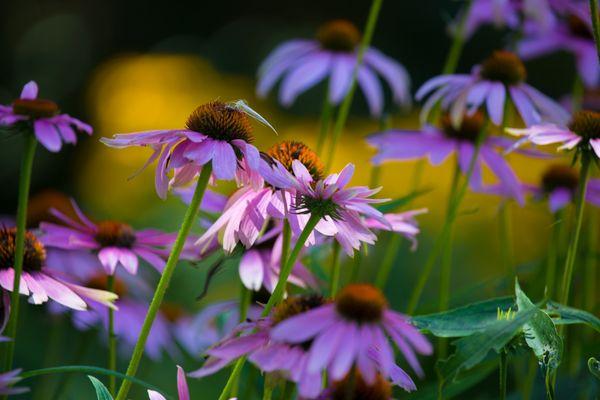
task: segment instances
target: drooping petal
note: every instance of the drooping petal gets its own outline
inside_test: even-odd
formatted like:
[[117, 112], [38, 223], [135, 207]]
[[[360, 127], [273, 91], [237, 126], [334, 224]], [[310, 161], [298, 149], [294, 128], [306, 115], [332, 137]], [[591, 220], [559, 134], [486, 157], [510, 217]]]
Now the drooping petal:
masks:
[[61, 149], [62, 145], [61, 138], [58, 131], [55, 126], [44, 119], [38, 119], [34, 121], [34, 129], [35, 135], [38, 141], [51, 152], [57, 152]]
[[263, 282], [264, 270], [264, 263], [258, 250], [248, 250], [242, 257], [239, 267], [239, 272], [242, 282], [246, 288], [256, 291], [260, 290]]
[[31, 81], [24, 85], [24, 86], [21, 93], [20, 98], [23, 99], [29, 100], [36, 99], [38, 95], [38, 86], [36, 82], [35, 81]]

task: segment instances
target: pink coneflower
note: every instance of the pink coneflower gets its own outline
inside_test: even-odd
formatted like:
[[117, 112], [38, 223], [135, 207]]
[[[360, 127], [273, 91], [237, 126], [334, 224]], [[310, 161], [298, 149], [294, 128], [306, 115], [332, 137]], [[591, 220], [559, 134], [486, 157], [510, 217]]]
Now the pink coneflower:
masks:
[[[379, 151], [372, 160], [374, 164], [378, 165], [386, 161], [398, 160], [403, 161], [427, 157], [433, 166], [443, 163], [452, 153], [456, 154], [458, 165], [462, 173], [466, 175], [484, 124], [484, 116], [478, 112], [471, 116], [467, 115], [463, 118], [458, 128], [453, 125], [448, 116], [442, 116], [441, 121], [441, 129], [427, 124], [419, 131], [407, 131], [391, 130], [371, 135], [367, 142]], [[521, 203], [524, 201], [519, 182], [514, 172], [504, 158], [497, 152], [496, 148], [509, 148], [513, 143], [504, 138], [492, 137], [485, 137], [480, 145], [470, 182], [471, 187], [478, 189], [482, 187], [482, 165], [486, 165], [498, 179], [503, 188]]]
[[[177, 382], [178, 400], [190, 400], [190, 396], [184, 369], [177, 364]], [[166, 398], [159, 393], [152, 390], [148, 390], [148, 395], [150, 400], [166, 400]]]
[[311, 342], [307, 363], [307, 373], [319, 373], [326, 370], [332, 380], [339, 380], [345, 377], [354, 364], [368, 384], [373, 384], [378, 373], [409, 392], [416, 389], [413, 381], [394, 361], [394, 353], [386, 334], [393, 340], [416, 373], [420, 376], [424, 374], [414, 352], [422, 354], [431, 354], [432, 350], [431, 344], [415, 327], [410, 324], [405, 316], [389, 309], [385, 298], [381, 292], [373, 286], [365, 284], [351, 284], [342, 289], [333, 304], [327, 304], [284, 320], [270, 331], [270, 335], [273, 340], [293, 344]]
[[61, 149], [63, 142], [73, 144], [77, 142], [76, 131], [84, 132], [91, 136], [92, 132], [92, 127], [75, 118], [71, 117], [67, 114], [61, 114], [58, 105], [51, 100], [41, 99], [37, 98], [38, 94], [38, 87], [36, 82], [30, 81], [23, 88], [19, 99], [15, 100], [11, 106], [4, 106], [0, 105], [0, 125], [16, 127], [20, 124], [27, 123], [31, 124], [33, 132], [40, 143], [51, 152], [57, 152]]
[[170, 234], [152, 229], [135, 231], [131, 226], [121, 222], [110, 220], [94, 223], [83, 213], [76, 203], [72, 201], [72, 206], [78, 217], [78, 222], [55, 209], [51, 210], [52, 215], [66, 225], [61, 225], [45, 222], [40, 224], [40, 229], [45, 233], [41, 239], [45, 246], [69, 250], [86, 250], [96, 252], [99, 261], [108, 275], [113, 275], [118, 265], [120, 265], [131, 274], [136, 274], [139, 262], [138, 257], [143, 259], [159, 271], [163, 270], [170, 246], [175, 239], [176, 234]]
[[454, 126], [459, 126], [464, 114], [473, 115], [479, 108], [484, 106], [491, 121], [498, 126], [502, 125], [504, 117], [505, 104], [507, 100], [512, 102], [524, 122], [528, 126], [545, 121], [563, 123], [568, 119], [568, 113], [557, 103], [531, 86], [525, 83], [526, 73], [525, 67], [519, 58], [513, 53], [506, 51], [495, 51], [491, 56], [473, 68], [470, 74], [459, 74], [443, 75], [435, 77], [426, 82], [417, 92], [416, 97], [419, 101], [430, 95], [423, 107], [420, 118], [425, 122], [431, 110], [439, 103], [444, 110], [449, 110], [450, 117]]
[[[94, 301], [112, 308], [117, 308], [112, 304], [118, 297], [113, 293], [74, 284], [65, 279], [56, 271], [46, 265], [46, 250], [44, 246], [32, 232], [26, 232], [24, 253], [23, 270], [20, 281], [19, 288], [20, 294], [29, 296], [29, 301], [34, 304], [44, 303], [51, 299], [67, 307], [77, 310], [87, 310], [89, 302]], [[14, 272], [13, 265], [15, 257], [15, 250], [16, 228], [0, 227], [0, 287], [12, 293], [14, 280]]]
[[[375, 199], [370, 197], [381, 189], [372, 189], [363, 186], [351, 187], [346, 187], [354, 172], [354, 164], [349, 164], [338, 174], [333, 174], [324, 179], [315, 180], [303, 163], [298, 160], [292, 161], [292, 173], [276, 159], [272, 165], [261, 164], [261, 172], [265, 180], [273, 186], [287, 190], [292, 194], [292, 200], [287, 211], [288, 216], [316, 214], [321, 217], [316, 226], [316, 231], [326, 236], [335, 237], [347, 254], [352, 256], [355, 249], [359, 249], [362, 242], [373, 244], [378, 237], [368, 228], [365, 219], [374, 219], [385, 225], [391, 226], [382, 213], [370, 204], [388, 201], [387, 199]], [[303, 226], [296, 227], [290, 223], [292, 229], [298, 236]]]
[[558, 150], [568, 150], [577, 149], [578, 152], [583, 152], [593, 154], [595, 158], [600, 158], [600, 113], [592, 111], [577, 111], [572, 117], [569, 123], [564, 127], [551, 124], [534, 125], [526, 129], [506, 129], [507, 132], [516, 136], [522, 136], [523, 138], [513, 145], [511, 149], [516, 148], [525, 143], [529, 142], [538, 145], [561, 144]]
[[[130, 134], [117, 134], [113, 139], [101, 138], [102, 142], [112, 147], [121, 148], [133, 146], [150, 146], [154, 152], [142, 169], [158, 158], [155, 180], [156, 190], [160, 198], [165, 198], [170, 185], [175, 186], [183, 185], [193, 180], [205, 164], [212, 163], [214, 178], [230, 180], [241, 174], [247, 177], [249, 173], [258, 168], [259, 152], [251, 143], [253, 138], [249, 115], [268, 125], [266, 121], [241, 101], [230, 103], [215, 101], [200, 106], [189, 116], [185, 128], [179, 129], [150, 131]], [[174, 178], [169, 183], [168, 172], [174, 170]]]
[[[282, 105], [290, 106], [300, 94], [328, 77], [328, 101], [334, 105], [340, 104], [350, 87], [353, 72], [357, 62], [357, 49], [362, 36], [353, 24], [345, 20], [335, 20], [327, 23], [320, 28], [315, 39], [299, 39], [287, 41], [276, 48], [261, 65], [258, 72], [257, 94], [264, 98], [280, 79], [282, 79], [279, 100]], [[398, 104], [410, 104], [410, 78], [404, 67], [374, 48], [368, 48], [365, 52], [363, 62], [358, 71], [357, 81], [364, 94], [372, 115], [377, 116], [382, 113], [384, 105], [384, 94], [377, 73], [387, 82], [391, 89], [394, 101]]]

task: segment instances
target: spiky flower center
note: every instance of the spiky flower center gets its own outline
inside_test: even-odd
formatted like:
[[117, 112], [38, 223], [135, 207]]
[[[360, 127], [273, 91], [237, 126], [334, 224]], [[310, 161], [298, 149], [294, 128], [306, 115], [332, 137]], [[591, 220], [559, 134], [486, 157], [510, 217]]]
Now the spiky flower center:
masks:
[[103, 221], [97, 224], [97, 231], [94, 239], [103, 247], [112, 247], [110, 246], [119, 247], [130, 248], [136, 243], [136, 237], [134, 231], [131, 226], [117, 221]]
[[585, 139], [596, 139], [600, 138], [600, 113], [592, 111], [582, 110], [584, 111], [579, 111], [574, 114], [568, 126], [570, 130]]
[[331, 198], [313, 197], [309, 195], [301, 195], [296, 198], [295, 212], [302, 214], [313, 214], [321, 216], [321, 218], [329, 217], [335, 220], [341, 220], [342, 218], [340, 211], [340, 206]]
[[583, 21], [577, 15], [570, 14], [567, 18], [567, 24], [569, 30], [572, 35], [583, 39], [590, 40], [594, 40], [592, 32], [587, 24]]
[[567, 189], [575, 193], [579, 180], [576, 171], [571, 167], [564, 165], [551, 165], [544, 173], [542, 177], [542, 188], [547, 194], [557, 189]]
[[[330, 396], [331, 400], [389, 400], [392, 396], [392, 391], [391, 384], [379, 374], [377, 374], [375, 382], [370, 385], [365, 381], [359, 372], [356, 370], [350, 372], [343, 380], [338, 381], [333, 384], [333, 389]], [[354, 378], [351, 374], [355, 374]]]
[[275, 325], [285, 320], [294, 316], [313, 309], [323, 305], [326, 303], [325, 298], [319, 295], [313, 294], [308, 295], [302, 295], [287, 298], [274, 309], [271, 319]]
[[[43, 245], [32, 232], [26, 232], [25, 239], [23, 265], [23, 271], [30, 272], [40, 271], [44, 265], [46, 258], [46, 252]], [[0, 269], [9, 269], [14, 268], [16, 248], [16, 228], [1, 227], [0, 230]]]
[[368, 284], [350, 284], [342, 289], [335, 300], [336, 304], [336, 310], [344, 317], [350, 320], [360, 323], [371, 323], [380, 321], [387, 306], [387, 302], [384, 296], [380, 290], [373, 286]]
[[361, 35], [358, 29], [348, 20], [338, 20], [330, 21], [320, 27], [316, 36], [322, 47], [325, 49], [336, 52], [352, 52], [359, 43], [361, 39]]
[[477, 140], [482, 130], [484, 123], [484, 117], [482, 112], [477, 112], [470, 116], [465, 114], [459, 127], [457, 128], [454, 126], [449, 115], [444, 113], [440, 120], [443, 131], [447, 137], [454, 139], [467, 141], [475, 143]]
[[524, 65], [518, 56], [513, 53], [508, 51], [500, 50], [501, 51], [496, 51], [481, 64], [481, 75], [484, 79], [501, 82], [506, 85], [514, 85], [524, 81], [526, 77], [526, 70]]
[[253, 141], [252, 128], [249, 118], [246, 113], [225, 103], [218, 101], [215, 101], [198, 106], [188, 118], [186, 125], [187, 129], [204, 134], [216, 140], [231, 141], [236, 139], [240, 139], [249, 143]]
[[313, 180], [317, 181], [323, 178], [323, 165], [315, 152], [302, 142], [294, 141], [283, 141], [271, 147], [267, 152], [269, 156], [278, 161], [292, 173], [292, 164], [294, 160], [300, 161], [307, 169], [312, 176]]
[[[103, 290], [108, 290], [108, 276], [105, 274], [96, 274], [90, 279], [86, 282], [85, 286], [89, 288]], [[127, 287], [125, 283], [121, 280], [117, 278], [113, 278], [114, 280], [113, 286], [111, 291], [121, 297], [127, 294]]]
[[162, 304], [160, 309], [162, 314], [168, 321], [172, 323], [176, 322], [182, 318], [186, 314], [184, 309], [180, 305], [170, 302], [166, 302]]
[[48, 118], [57, 115], [59, 111], [58, 105], [52, 101], [43, 99], [18, 99], [13, 102], [12, 108], [15, 114], [27, 116], [33, 118]]

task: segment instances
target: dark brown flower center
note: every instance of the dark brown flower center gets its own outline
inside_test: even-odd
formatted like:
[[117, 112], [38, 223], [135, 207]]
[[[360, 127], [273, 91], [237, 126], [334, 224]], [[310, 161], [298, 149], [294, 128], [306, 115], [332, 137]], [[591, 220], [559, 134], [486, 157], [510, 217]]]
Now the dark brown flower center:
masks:
[[577, 37], [584, 39], [590, 40], [594, 40], [592, 32], [587, 24], [577, 16], [572, 14], [567, 17], [567, 22], [568, 28], [571, 34]]
[[198, 106], [188, 118], [186, 125], [187, 129], [201, 133], [217, 140], [231, 141], [235, 139], [240, 139], [250, 143], [253, 141], [252, 128], [249, 118], [246, 113], [236, 108], [219, 101], [215, 101]]
[[[44, 247], [34, 234], [30, 232], [26, 232], [25, 239], [23, 266], [23, 270], [27, 272], [33, 272], [41, 270], [46, 259], [46, 252]], [[0, 269], [7, 269], [14, 268], [16, 245], [16, 228], [10, 228], [2, 227], [0, 230]]]
[[[85, 286], [89, 288], [103, 290], [109, 290], [108, 285], [108, 276], [104, 274], [99, 274], [94, 276], [86, 282]], [[113, 287], [111, 291], [116, 294], [121, 298], [127, 293], [127, 288], [125, 282], [119, 279], [115, 278], [114, 279]]]
[[267, 152], [267, 154], [274, 159], [278, 160], [288, 171], [292, 172], [292, 164], [294, 160], [299, 160], [308, 170], [314, 180], [317, 181], [323, 178], [323, 165], [317, 154], [302, 142], [292, 141], [284, 141], [274, 145]]
[[57, 115], [59, 111], [58, 105], [50, 100], [38, 99], [18, 99], [13, 102], [12, 106], [14, 114], [24, 115], [33, 118], [48, 118]]
[[550, 193], [556, 189], [568, 189], [574, 193], [578, 185], [578, 175], [574, 169], [565, 165], [551, 165], [544, 173], [542, 177], [542, 188], [546, 193]]
[[185, 310], [180, 305], [170, 302], [166, 302], [162, 304], [160, 309], [162, 313], [168, 321], [173, 323], [176, 322], [186, 315]]
[[595, 88], [593, 89], [586, 89], [583, 96], [582, 103], [582, 108], [587, 110], [596, 111], [600, 111], [600, 89]]
[[360, 323], [368, 323], [377, 322], [381, 320], [384, 311], [387, 306], [387, 302], [384, 296], [380, 290], [373, 286], [368, 284], [350, 284], [343, 288], [338, 295], [335, 301], [337, 310], [341, 315], [350, 320]]
[[450, 138], [472, 142], [476, 142], [482, 130], [484, 123], [484, 117], [482, 112], [477, 112], [471, 116], [464, 114], [461, 124], [458, 128], [453, 126], [450, 116], [447, 114], [442, 115], [440, 119], [442, 129], [446, 136]]
[[320, 27], [316, 36], [322, 47], [325, 49], [336, 52], [352, 52], [359, 43], [361, 39], [361, 35], [358, 29], [349, 21], [340, 19], [328, 22]]
[[585, 139], [595, 139], [600, 138], [600, 113], [592, 111], [582, 110], [584, 111], [579, 111], [574, 114], [568, 126], [569, 129], [573, 132]]
[[135, 244], [136, 240], [135, 233], [131, 226], [117, 221], [103, 221], [97, 224], [97, 232], [94, 239], [103, 247], [121, 247], [130, 248]]
[[501, 82], [506, 85], [513, 85], [524, 81], [526, 77], [526, 70], [524, 65], [517, 55], [508, 51], [501, 50], [496, 51], [481, 64], [481, 77], [488, 80]]
[[[371, 386], [364, 380], [359, 372], [356, 369], [350, 372], [344, 379], [334, 383], [330, 398], [332, 400], [390, 400], [392, 396], [392, 390], [390, 382], [389, 382], [378, 373], [375, 381]], [[354, 377], [350, 376], [355, 373]]]
[[313, 294], [309, 295], [304, 295], [289, 297], [287, 298], [274, 309], [271, 318], [274, 325], [294, 316], [318, 307], [326, 303], [326, 299], [320, 295]]

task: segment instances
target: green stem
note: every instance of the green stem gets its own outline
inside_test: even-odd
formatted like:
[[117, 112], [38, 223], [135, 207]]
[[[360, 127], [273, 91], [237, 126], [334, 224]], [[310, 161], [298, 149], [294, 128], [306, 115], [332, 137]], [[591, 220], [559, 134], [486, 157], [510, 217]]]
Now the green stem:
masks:
[[393, 264], [395, 260], [399, 250], [401, 242], [401, 238], [398, 234], [392, 233], [386, 248], [382, 262], [376, 276], [375, 286], [383, 290], [388, 279]]
[[443, 69], [442, 74], [451, 74], [455, 72], [457, 68], [459, 60], [463, 50], [465, 42], [465, 38], [466, 24], [469, 13], [471, 8], [472, 0], [469, 0], [465, 8], [464, 13], [457, 27], [451, 47], [449, 52]]
[[[187, 210], [164, 270], [158, 284], [151, 302], [126, 372], [127, 376], [135, 376], [144, 351], [144, 347], [154, 321], [162, 302], [189, 233], [196, 219], [200, 205], [208, 183], [212, 170], [212, 164], [206, 164], [202, 169], [192, 200]], [[125, 400], [131, 385], [130, 381], [124, 379], [117, 395], [116, 400]]]
[[560, 302], [564, 305], [568, 304], [572, 278], [578, 247], [582, 224], [584, 207], [591, 160], [589, 155], [583, 154], [581, 161], [581, 166], [577, 193], [575, 199], [575, 216], [576, 220], [575, 229], [572, 235], [567, 252], [567, 256], [564, 270], [562, 294], [561, 295]]
[[[454, 235], [453, 229], [451, 228], [447, 242], [441, 256], [440, 279], [439, 305], [438, 312], [442, 312], [448, 310], [449, 304], [451, 280], [452, 252], [453, 248], [452, 244]], [[438, 359], [445, 359], [447, 355], [448, 342], [446, 338], [440, 338], [438, 342]]]
[[[268, 316], [273, 307], [279, 303], [283, 299], [286, 283], [293, 267], [306, 241], [321, 218], [321, 216], [312, 213], [290, 254], [284, 267], [280, 272], [279, 279], [275, 288], [263, 310], [261, 317]], [[243, 356], [238, 359], [230, 375], [226, 384], [219, 397], [219, 400], [227, 400], [235, 381], [241, 372], [247, 356]]]
[[584, 304], [584, 309], [594, 314], [597, 298], [596, 294], [597, 274], [597, 263], [595, 250], [599, 239], [598, 224], [598, 213], [596, 209], [591, 209], [588, 218], [588, 234], [587, 251], [585, 263], [585, 287], [584, 291], [585, 295]]
[[555, 295], [555, 285], [557, 265], [560, 252], [560, 243], [565, 224], [563, 220], [564, 214], [561, 209], [554, 214], [554, 221], [549, 245], [547, 255], [548, 253], [546, 276], [546, 297], [549, 299], [553, 299]]
[[324, 97], [323, 107], [321, 114], [320, 129], [317, 143], [316, 148], [316, 152], [319, 157], [322, 153], [330, 127], [333, 111], [333, 107], [329, 100], [327, 90]]
[[514, 282], [514, 278], [517, 274], [514, 262], [513, 250], [512, 229], [512, 225], [510, 209], [510, 205], [508, 201], [503, 201], [500, 207], [499, 214], [499, 225], [500, 247], [502, 265], [507, 278], [507, 282]]
[[508, 358], [507, 353], [503, 348], [500, 353], [499, 377], [499, 400], [506, 400], [507, 382], [508, 362]]
[[281, 400], [291, 400], [294, 393], [294, 384], [286, 380], [283, 392], [281, 398]]
[[373, 0], [372, 2], [363, 37], [358, 50], [356, 62], [353, 72], [350, 86], [340, 106], [337, 118], [334, 125], [331, 143], [326, 163], [326, 171], [329, 171], [332, 165], [337, 145], [348, 116], [356, 87], [356, 78], [364, 57], [365, 52], [370, 45], [383, 0]]
[[18, 321], [19, 303], [19, 290], [24, 258], [26, 227], [27, 209], [32, 171], [34, 158], [37, 142], [33, 133], [28, 133], [25, 138], [23, 154], [20, 173], [17, 211], [16, 220], [16, 235], [13, 289], [11, 295], [11, 306], [6, 335], [10, 340], [6, 345], [5, 371], [12, 369], [14, 354]]
[[[114, 371], [98, 367], [81, 365], [74, 365], [70, 366], [64, 366], [40, 369], [23, 372], [20, 376], [21, 380], [32, 378], [38, 376], [49, 374], [73, 373], [73, 372], [89, 374], [98, 374], [110, 376], [113, 376], [149, 389], [164, 393], [164, 391], [157, 387], [134, 377], [130, 376]], [[173, 397], [167, 396], [168, 399]]]
[[251, 299], [252, 294], [250, 290], [242, 283], [240, 283], [240, 293], [239, 316], [239, 321], [240, 323], [246, 320], [247, 314], [249, 307]]
[[341, 247], [339, 243], [334, 240], [332, 247], [332, 262], [331, 267], [330, 290], [330, 297], [333, 298], [336, 296], [339, 287], [339, 283], [341, 271], [340, 252]]
[[291, 229], [288, 219], [284, 220], [283, 229], [282, 235], [283, 235], [281, 254], [280, 265], [280, 269], [283, 270], [288, 257], [291, 241]]
[[[114, 332], [114, 311], [112, 308], [108, 308], [108, 369], [115, 371], [117, 370], [117, 361], [116, 336]], [[107, 278], [107, 290], [113, 293], [115, 284], [115, 279], [114, 275], [109, 275]], [[115, 376], [110, 375], [109, 378], [109, 390], [112, 395], [114, 395], [116, 390], [116, 380]]]
[[265, 376], [264, 383], [263, 400], [271, 400], [273, 395], [273, 391], [275, 386], [274, 377], [270, 374], [267, 373]]
[[600, 17], [598, 11], [598, 0], [589, 0], [593, 30], [593, 34], [596, 46], [599, 59], [600, 61]]

